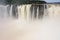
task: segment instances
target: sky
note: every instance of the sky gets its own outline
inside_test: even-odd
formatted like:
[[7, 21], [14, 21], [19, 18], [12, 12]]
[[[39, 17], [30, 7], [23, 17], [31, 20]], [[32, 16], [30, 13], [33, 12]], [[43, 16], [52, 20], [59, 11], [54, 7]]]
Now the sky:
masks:
[[60, 0], [44, 0], [47, 2], [60, 2]]

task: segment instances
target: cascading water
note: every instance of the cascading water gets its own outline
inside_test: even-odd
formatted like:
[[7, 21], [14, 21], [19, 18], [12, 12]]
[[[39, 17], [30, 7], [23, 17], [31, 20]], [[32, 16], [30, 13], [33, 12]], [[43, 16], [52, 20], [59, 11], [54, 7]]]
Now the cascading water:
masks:
[[[59, 33], [60, 34], [60, 27], [59, 26], [60, 26], [60, 18], [56, 17], [56, 13], [58, 15], [57, 12], [59, 13], [59, 11], [57, 11], [57, 10], [59, 10], [60, 7], [53, 7], [54, 9], [52, 12], [52, 7], [48, 8], [48, 9], [44, 9], [44, 15], [43, 14], [40, 14], [44, 16], [42, 18], [43, 18], [43, 20], [40, 20], [39, 18], [41, 17], [39, 13], [42, 13], [40, 12], [40, 8], [39, 8], [41, 6], [35, 7], [31, 5], [21, 5], [16, 8], [18, 9], [18, 13], [16, 15], [18, 14], [18, 19], [13, 19], [11, 20], [11, 19], [9, 19], [11, 17], [12, 18], [13, 17], [13, 13], [15, 13], [13, 11], [14, 8], [13, 8], [13, 5], [11, 6], [8, 5], [6, 6], [6, 5], [3, 5], [4, 6], [0, 5], [0, 18], [3, 18], [3, 19], [0, 19], [0, 31], [1, 33], [0, 33], [0, 40], [60, 40], [59, 36], [60, 37]], [[47, 16], [48, 18], [45, 18], [46, 15], [47, 15], [46, 10], [48, 11], [48, 15], [49, 15], [49, 17]], [[54, 11], [55, 15], [56, 18], [52, 18], [54, 16], [52, 14], [53, 12]], [[56, 12], [54, 10], [56, 10]], [[5, 21], [4, 19], [6, 19]], [[37, 21], [36, 19], [38, 19]], [[32, 22], [31, 20], [33, 20]], [[34, 21], [35, 19], [36, 21]], [[27, 23], [26, 20], [27, 20]], [[28, 21], [28, 20], [30, 20]], [[36, 6], [36, 5], [35, 5]], [[45, 7], [44, 7], [45, 8]], [[12, 9], [13, 8], [13, 9]], [[42, 10], [41, 10], [42, 11]], [[8, 17], [9, 16], [9, 17]], [[52, 19], [51, 18], [52, 18]], [[21, 21], [22, 20], [22, 21]], [[29, 21], [30, 21], [30, 22]]]
[[44, 9], [45, 5], [41, 5], [37, 4], [38, 5], [32, 4], [34, 5], [30, 4], [27, 4], [29, 5], [22, 5], [18, 6], [18, 14], [19, 18], [24, 19], [22, 20], [26, 19], [28, 20], [32, 20], [36, 19], [34, 20], [39, 19], [44, 16], [44, 11], [45, 7]]
[[19, 19], [25, 20], [29, 20], [30, 16], [30, 6], [32, 5], [21, 5], [19, 6], [18, 7], [18, 13]]
[[[40, 5], [31, 5], [31, 4], [28, 4], [28, 5], [20, 5], [20, 6], [17, 6], [17, 8], [18, 10], [16, 10], [16, 7], [14, 5], [9, 6], [9, 5], [3, 5], [3, 6], [0, 6], [0, 15], [1, 15], [1, 17], [3, 17], [3, 18], [8, 18], [11, 17], [12, 19], [13, 17], [17, 17], [18, 16], [18, 19], [22, 19], [22, 20], [29, 20], [32, 19], [33, 20], [33, 19], [39, 19], [41, 17], [41, 14], [43, 16], [43, 13], [44, 13], [44, 6], [43, 6], [40, 8]], [[3, 13], [2, 11], [4, 11]], [[17, 11], [19, 11], [17, 12]], [[42, 7], [43, 7], [43, 8]], [[41, 8], [42, 8], [42, 9]], [[42, 10], [43, 9], [43, 10]]]
[[6, 15], [7, 11], [6, 6], [1, 5], [0, 8], [0, 17], [6, 17], [7, 13]]
[[0, 5], [0, 17], [5, 18], [11, 17], [12, 15], [12, 5], [11, 7], [8, 5], [4, 6], [6, 5]]

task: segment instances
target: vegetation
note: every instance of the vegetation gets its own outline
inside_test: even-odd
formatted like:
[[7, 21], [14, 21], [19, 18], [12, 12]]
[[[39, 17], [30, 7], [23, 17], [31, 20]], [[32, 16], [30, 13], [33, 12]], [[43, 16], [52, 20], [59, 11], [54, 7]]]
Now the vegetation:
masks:
[[7, 4], [11, 4], [9, 5], [14, 4], [18, 4], [16, 5], [21, 4], [25, 4], [32, 3], [32, 1], [34, 2], [37, 1], [41, 1], [41, 0], [5, 0], [6, 5]]

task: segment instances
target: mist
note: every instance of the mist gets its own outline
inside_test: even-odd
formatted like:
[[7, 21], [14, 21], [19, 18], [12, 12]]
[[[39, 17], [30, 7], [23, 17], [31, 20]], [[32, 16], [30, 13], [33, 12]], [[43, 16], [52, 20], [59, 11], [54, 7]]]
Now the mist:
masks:
[[[21, 14], [21, 17], [19, 15], [17, 19], [13, 17], [10, 15], [9, 17], [7, 16], [8, 13], [7, 12], [6, 9], [4, 10], [4, 6], [2, 6], [0, 7], [0, 15], [1, 15], [2, 12], [3, 15], [2, 16], [0, 16], [0, 40], [60, 40], [59, 36], [60, 37], [60, 15], [59, 15], [59, 11], [55, 11], [55, 10], [59, 10], [59, 7], [52, 6], [52, 7], [48, 8], [48, 15], [47, 16], [44, 14], [43, 18], [42, 19], [34, 19], [32, 18], [32, 19], [29, 19], [29, 16], [28, 16], [29, 14], [27, 15], [27, 19], [24, 19], [24, 15], [23, 14]], [[23, 5], [21, 9], [23, 9], [23, 11], [21, 10], [22, 11], [22, 13], [24, 13], [24, 9], [25, 7]], [[29, 8], [31, 6], [27, 7], [27, 10], [28, 12], [27, 13], [29, 13], [29, 10], [30, 8]], [[55, 10], [52, 11], [52, 8], [55, 8]], [[5, 6], [5, 8], [7, 8], [7, 6]], [[20, 11], [17, 12], [20, 13]], [[53, 14], [53, 11], [54, 11], [54, 14]], [[2, 9], [1, 7], [3, 7]], [[4, 14], [6, 14], [5, 16]], [[10, 12], [12, 12], [10, 11]], [[20, 7], [20, 6], [19, 6]], [[58, 9], [57, 9], [58, 8]], [[46, 13], [46, 12], [45, 12]], [[3, 13], [4, 13], [4, 14]], [[56, 15], [57, 14], [57, 15]]]

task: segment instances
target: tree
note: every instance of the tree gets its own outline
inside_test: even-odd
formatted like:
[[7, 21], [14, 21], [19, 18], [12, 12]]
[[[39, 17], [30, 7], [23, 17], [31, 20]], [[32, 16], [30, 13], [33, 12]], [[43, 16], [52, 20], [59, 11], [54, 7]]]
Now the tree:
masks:
[[12, 4], [12, 0], [5, 0], [5, 3], [11, 5]]

